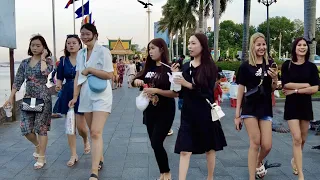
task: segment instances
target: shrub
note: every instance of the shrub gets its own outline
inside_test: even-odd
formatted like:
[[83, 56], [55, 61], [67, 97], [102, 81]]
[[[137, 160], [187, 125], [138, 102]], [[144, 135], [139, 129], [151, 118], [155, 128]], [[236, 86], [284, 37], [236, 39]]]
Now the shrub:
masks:
[[238, 70], [241, 64], [241, 61], [217, 61], [219, 62], [215, 62], [218, 67], [219, 67], [223, 70], [228, 70], [235, 71], [237, 73]]

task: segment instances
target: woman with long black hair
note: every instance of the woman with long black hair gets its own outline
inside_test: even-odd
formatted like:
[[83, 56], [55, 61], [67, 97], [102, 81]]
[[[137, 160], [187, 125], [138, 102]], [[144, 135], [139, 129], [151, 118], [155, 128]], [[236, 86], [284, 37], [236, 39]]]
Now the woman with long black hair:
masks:
[[313, 114], [313, 110], [312, 106], [311, 95], [317, 92], [319, 87], [319, 78], [317, 66], [311, 62], [308, 61], [310, 56], [310, 49], [307, 40], [301, 37], [296, 39], [293, 43], [292, 50], [292, 60], [284, 62], [281, 69], [282, 75], [283, 92], [286, 96], [285, 106], [284, 111], [284, 118], [288, 123], [292, 137], [293, 143], [293, 157], [291, 160], [292, 169], [294, 174], [299, 176], [298, 180], [304, 180], [304, 177], [302, 165], [302, 150], [304, 146], [308, 133], [310, 121], [314, 119]]
[[136, 76], [133, 82], [135, 87], [149, 86], [143, 89], [144, 93], [145, 93], [149, 96], [150, 102], [148, 106], [143, 113], [143, 122], [147, 127], [148, 134], [150, 139], [152, 148], [153, 148], [160, 172], [160, 180], [171, 180], [171, 176], [167, 154], [163, 146], [163, 143], [172, 125], [174, 119], [175, 113], [175, 102], [174, 98], [178, 96], [178, 94], [170, 89], [169, 77], [167, 73], [170, 72], [170, 68], [169, 68], [160, 64], [162, 63], [168, 64], [168, 49], [164, 40], [159, 38], [152, 40], [148, 45], [148, 55], [144, 69]]
[[[215, 152], [223, 149], [227, 144], [219, 119], [218, 121], [212, 121], [211, 112], [211, 105], [206, 101], [209, 100], [211, 104], [214, 103], [214, 88], [217, 75], [217, 68], [211, 56], [208, 45], [207, 37], [203, 33], [198, 33], [191, 36], [189, 40], [188, 51], [189, 49], [190, 56], [194, 57], [194, 60], [184, 64], [182, 68], [182, 77], [174, 79], [174, 83], [183, 85], [180, 93], [183, 99], [183, 103], [181, 111], [181, 122], [174, 152], [180, 154], [179, 176], [179, 180], [186, 180], [191, 154], [201, 154], [206, 153], [207, 159], [208, 175], [207, 180], [213, 180], [213, 176], [215, 165]], [[173, 64], [171, 69], [174, 71], [178, 71], [179, 64]]]

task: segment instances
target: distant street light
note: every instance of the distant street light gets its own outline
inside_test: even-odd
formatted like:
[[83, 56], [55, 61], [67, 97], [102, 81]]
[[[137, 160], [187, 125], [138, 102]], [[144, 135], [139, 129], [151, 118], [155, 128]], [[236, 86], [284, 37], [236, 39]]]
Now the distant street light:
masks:
[[272, 4], [277, 2], [277, 0], [258, 0], [258, 3], [260, 3], [264, 4], [267, 8], [267, 44], [268, 50], [267, 48], [268, 54], [270, 57], [270, 31], [269, 16], [269, 6], [272, 5]]

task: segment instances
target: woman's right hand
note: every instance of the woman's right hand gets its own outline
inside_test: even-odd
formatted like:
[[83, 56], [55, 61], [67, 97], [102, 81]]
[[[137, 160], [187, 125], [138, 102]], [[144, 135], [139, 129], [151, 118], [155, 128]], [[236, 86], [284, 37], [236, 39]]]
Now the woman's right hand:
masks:
[[236, 130], [239, 131], [242, 129], [242, 121], [241, 117], [236, 117], [234, 120]]
[[135, 79], [134, 81], [134, 85], [137, 87], [143, 86], [144, 85], [144, 81], [139, 79]]
[[14, 99], [10, 98], [4, 103], [3, 107], [11, 106], [12, 108], [13, 101], [13, 100]]
[[56, 92], [59, 92], [61, 89], [62, 88], [60, 84], [57, 84], [55, 87]]
[[173, 72], [179, 72], [179, 67], [180, 67], [179, 63], [174, 63], [173, 65], [172, 63], [171, 70]]
[[75, 104], [77, 101], [78, 100], [74, 98], [68, 102], [70, 103], [68, 104], [69, 108], [73, 108]]

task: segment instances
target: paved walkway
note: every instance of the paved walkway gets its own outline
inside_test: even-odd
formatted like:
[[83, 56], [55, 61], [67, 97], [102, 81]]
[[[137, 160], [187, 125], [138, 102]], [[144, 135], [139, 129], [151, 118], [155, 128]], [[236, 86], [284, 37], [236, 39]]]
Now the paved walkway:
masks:
[[[142, 123], [142, 113], [135, 108], [135, 98], [138, 93], [137, 89], [129, 89], [125, 87], [114, 91], [114, 98], [113, 111], [104, 129], [104, 147], [105, 167], [100, 173], [100, 179], [107, 180], [153, 180], [157, 178], [159, 173], [153, 152], [149, 142], [146, 129]], [[33, 170], [34, 161], [32, 155], [34, 148], [25, 138], [20, 137], [19, 122], [8, 123], [0, 127], [0, 180], [6, 179], [23, 180], [60, 180], [64, 179], [73, 180], [87, 180], [90, 173], [91, 164], [90, 155], [82, 155], [83, 151], [83, 144], [80, 138], [77, 139], [77, 151], [80, 156], [80, 160], [74, 167], [70, 168], [66, 167], [66, 163], [70, 156], [66, 136], [64, 132], [64, 119], [54, 119], [52, 125], [52, 129], [49, 135], [49, 140], [47, 154], [47, 164], [43, 170]], [[246, 131], [236, 132], [233, 125], [234, 109], [229, 106], [229, 102], [223, 104], [226, 115], [222, 122], [223, 127], [228, 143], [228, 147], [223, 151], [217, 153], [217, 160], [215, 172], [215, 180], [248, 180], [247, 159], [248, 140]], [[273, 133], [273, 147], [268, 159], [271, 162], [278, 162], [283, 164], [280, 168], [274, 168], [269, 170], [265, 180], [281, 180], [298, 179], [292, 173], [290, 164], [291, 154], [291, 139], [290, 134], [281, 134]], [[320, 137], [314, 136], [314, 132], [311, 132], [305, 147], [304, 154], [304, 169], [307, 180], [320, 180], [320, 150], [311, 150], [312, 145], [320, 145]], [[174, 135], [167, 138], [165, 142], [165, 146], [167, 150], [174, 179], [177, 179], [179, 160], [179, 156], [173, 153], [179, 122], [180, 111], [177, 111], [173, 127]], [[204, 155], [194, 155], [191, 159], [188, 177], [188, 180], [205, 180], [206, 173], [206, 160]], [[275, 109], [275, 120], [282, 122], [282, 118], [283, 104], [279, 103]], [[320, 103], [314, 103], [315, 117], [320, 118]]]

